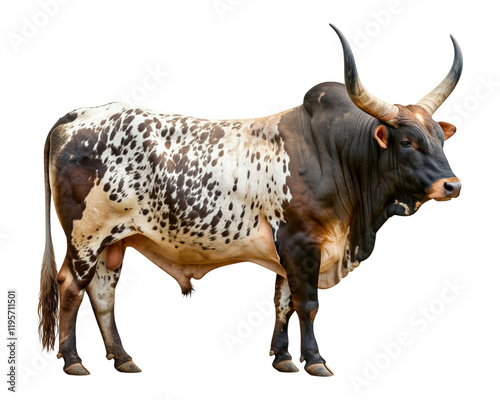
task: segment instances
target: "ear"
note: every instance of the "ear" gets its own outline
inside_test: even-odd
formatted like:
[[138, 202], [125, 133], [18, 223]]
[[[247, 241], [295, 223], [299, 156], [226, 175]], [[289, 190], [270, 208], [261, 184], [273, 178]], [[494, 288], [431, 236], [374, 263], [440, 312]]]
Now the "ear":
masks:
[[384, 125], [378, 125], [374, 132], [374, 137], [382, 149], [387, 149], [388, 145], [388, 140], [389, 132], [388, 128]]
[[450, 137], [454, 135], [456, 131], [456, 127], [453, 125], [449, 123], [445, 122], [438, 122], [442, 129], [445, 137], [445, 140], [449, 139]]

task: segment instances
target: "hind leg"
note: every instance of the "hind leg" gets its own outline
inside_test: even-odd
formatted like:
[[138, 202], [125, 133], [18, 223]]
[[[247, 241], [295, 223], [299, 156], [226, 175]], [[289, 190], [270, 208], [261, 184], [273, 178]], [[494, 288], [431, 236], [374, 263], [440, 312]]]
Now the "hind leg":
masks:
[[60, 300], [59, 337], [59, 351], [57, 357], [65, 359], [64, 370], [67, 374], [74, 375], [88, 375], [89, 371], [83, 366], [76, 350], [76, 336], [75, 329], [78, 310], [82, 301], [85, 290], [92, 278], [94, 268], [89, 267], [88, 273], [81, 277], [77, 277], [74, 271], [75, 261], [68, 253], [61, 269], [57, 276], [58, 285]]
[[116, 325], [114, 314], [115, 288], [118, 282], [121, 271], [121, 266], [123, 258], [123, 249], [121, 243], [115, 243], [107, 248], [100, 254], [96, 272], [87, 290], [96, 319], [104, 341], [108, 359], [115, 359], [114, 365], [117, 370], [121, 372], [141, 372], [123, 348]]

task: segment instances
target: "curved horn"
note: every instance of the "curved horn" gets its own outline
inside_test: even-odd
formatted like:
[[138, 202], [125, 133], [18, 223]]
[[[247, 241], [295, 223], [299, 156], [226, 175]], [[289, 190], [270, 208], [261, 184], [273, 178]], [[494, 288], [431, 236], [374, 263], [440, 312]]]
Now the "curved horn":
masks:
[[431, 116], [441, 105], [451, 93], [454, 89], [461, 75], [463, 64], [462, 52], [456, 40], [450, 35], [452, 41], [454, 46], [454, 59], [453, 64], [449, 72], [442, 82], [434, 89], [417, 103], [427, 111], [428, 111]]
[[334, 25], [330, 24], [330, 25], [338, 35], [342, 44], [344, 55], [344, 65], [345, 83], [347, 91], [352, 101], [358, 108], [372, 116], [383, 121], [388, 122], [394, 119], [397, 115], [399, 110], [397, 106], [386, 102], [373, 95], [364, 88], [359, 78], [353, 54], [351, 49], [347, 41], [343, 35]]

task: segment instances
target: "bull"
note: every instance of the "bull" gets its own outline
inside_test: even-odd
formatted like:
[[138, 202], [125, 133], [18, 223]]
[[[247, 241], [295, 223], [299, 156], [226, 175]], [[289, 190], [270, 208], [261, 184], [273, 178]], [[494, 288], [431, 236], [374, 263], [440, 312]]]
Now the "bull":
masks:
[[[114, 367], [121, 372], [140, 372], [122, 345], [114, 319], [114, 297], [126, 248], [131, 246], [177, 280], [185, 296], [192, 292], [191, 278], [199, 279], [214, 268], [245, 261], [256, 263], [276, 273], [275, 297], [276, 319], [270, 354], [274, 355], [273, 368], [283, 372], [298, 371], [288, 350], [288, 322], [294, 311], [298, 314], [301, 333], [301, 362], [305, 360], [305, 370], [311, 375], [328, 376], [333, 374], [319, 352], [312, 325], [318, 310], [318, 290], [333, 287], [372, 253], [377, 232], [390, 217], [412, 215], [428, 200], [444, 201], [459, 196], [461, 182], [453, 173], [443, 151], [443, 143], [457, 131], [453, 124], [433, 121], [432, 115], [454, 89], [460, 77], [463, 63], [460, 49], [453, 36], [454, 58], [451, 70], [442, 82], [416, 104], [407, 106], [387, 103], [368, 92], [360, 82], [351, 48], [341, 32], [332, 25], [340, 39], [344, 52], [345, 83], [322, 83], [307, 91], [302, 105], [268, 117], [242, 120], [209, 120], [152, 111], [119, 103], [75, 110], [62, 117], [51, 129], [44, 148], [46, 239], [41, 275], [39, 303], [39, 331], [44, 349], [54, 349], [58, 317], [59, 343], [58, 358], [64, 358], [64, 372], [74, 375], [89, 374], [76, 351], [75, 323], [84, 292], [89, 296], [104, 342], [108, 359], [114, 359]], [[67, 239], [67, 252], [59, 273], [56, 267], [50, 229], [51, 197]]]

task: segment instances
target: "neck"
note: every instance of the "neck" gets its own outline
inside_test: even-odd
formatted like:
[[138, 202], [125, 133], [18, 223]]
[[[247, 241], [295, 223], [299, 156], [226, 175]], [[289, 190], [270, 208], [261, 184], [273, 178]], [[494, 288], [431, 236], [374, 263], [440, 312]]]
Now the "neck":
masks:
[[372, 253], [375, 243], [376, 233], [387, 220], [395, 214], [394, 200], [392, 198], [394, 192], [393, 179], [380, 169], [379, 165], [390, 165], [390, 159], [383, 163], [379, 163], [380, 157], [389, 157], [389, 153], [384, 152], [372, 137], [375, 128], [380, 122], [364, 113], [353, 113], [354, 120], [344, 125], [341, 133], [337, 133], [330, 141], [330, 150], [336, 153], [340, 163], [341, 173], [335, 172], [331, 174], [334, 180], [335, 193], [331, 196], [331, 201], [335, 210], [342, 208], [347, 211], [347, 223], [350, 228], [348, 239], [352, 250], [351, 257], [353, 262], [365, 260]]
[[[291, 210], [289, 219], [300, 219], [303, 229], [308, 229], [308, 222], [314, 231], [336, 231], [324, 225], [337, 225], [337, 231], [348, 232], [348, 238], [350, 251], [349, 258], [353, 264], [365, 260], [371, 253], [375, 243], [376, 232], [390, 216], [394, 215], [391, 197], [394, 190], [390, 180], [383, 183], [384, 171], [379, 171], [379, 160], [381, 156], [389, 157], [388, 153], [384, 153], [372, 137], [372, 132], [379, 122], [365, 113], [353, 108], [352, 104], [346, 102], [345, 108], [336, 115], [344, 118], [340, 121], [333, 121], [332, 113], [319, 113], [313, 116], [302, 106], [284, 115], [279, 124], [279, 131], [290, 159], [290, 178], [287, 182], [292, 194], [292, 201], [287, 209]], [[304, 210], [304, 215], [298, 215], [296, 210]], [[303, 218], [308, 215], [307, 221]]]

